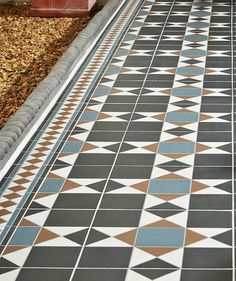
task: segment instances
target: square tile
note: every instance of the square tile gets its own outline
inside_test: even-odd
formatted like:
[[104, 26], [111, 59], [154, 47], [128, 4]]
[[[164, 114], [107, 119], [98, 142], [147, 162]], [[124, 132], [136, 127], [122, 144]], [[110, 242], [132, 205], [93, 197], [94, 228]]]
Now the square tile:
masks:
[[219, 269], [228, 268], [232, 268], [232, 250], [230, 249], [218, 248], [185, 248], [184, 252], [183, 263], [183, 268], [221, 268]]
[[74, 267], [75, 264], [81, 249], [80, 247], [33, 247], [24, 265], [24, 267]]
[[232, 164], [232, 156], [229, 154], [196, 154], [195, 157], [195, 161], [194, 165], [197, 166], [222, 166], [220, 167], [226, 166], [230, 167]]
[[145, 194], [105, 194], [102, 200], [100, 208], [103, 209], [142, 209], [144, 202], [145, 198]]
[[231, 132], [231, 125], [230, 123], [222, 122], [199, 122], [199, 126], [198, 130], [201, 131], [206, 131], [211, 132], [211, 131], [215, 132], [216, 131], [227, 132]]
[[132, 248], [130, 247], [86, 247], [83, 252], [81, 259], [78, 266], [79, 268], [81, 267], [90, 268], [88, 267], [97, 268], [126, 268], [129, 266], [130, 256], [131, 258]]
[[152, 166], [141, 166], [143, 167], [137, 166], [114, 166], [111, 176], [111, 178], [133, 179], [149, 179], [151, 175], [152, 170]]
[[17, 281], [32, 281], [32, 275], [34, 281], [40, 281], [44, 280], [51, 281], [69, 281], [70, 277], [72, 273], [72, 269], [64, 269], [66, 268], [60, 269], [48, 269], [50, 268], [44, 269], [29, 269], [23, 268], [20, 272], [17, 278]]
[[232, 136], [231, 132], [208, 132], [200, 131], [199, 133], [198, 131], [197, 141], [200, 142], [216, 142], [217, 139], [217, 142], [231, 142], [232, 140]]
[[99, 194], [95, 194], [87, 193], [89, 194], [83, 193], [76, 194], [71, 193], [69, 194], [63, 193], [65, 194], [59, 194], [53, 206], [54, 209], [96, 209], [97, 207], [97, 205], [101, 195]]
[[96, 281], [100, 280], [105, 281], [111, 281], [109, 280], [116, 281], [124, 281], [125, 279], [126, 273], [126, 269], [91, 269], [82, 269], [82, 268], [76, 270], [74, 277], [72, 280], [73, 281]]
[[[115, 154], [103, 153], [80, 153], [74, 164], [75, 165], [90, 165], [94, 166], [99, 165], [112, 165], [114, 161], [116, 156]], [[89, 167], [88, 168], [89, 170]]]
[[20, 246], [32, 246], [40, 230], [40, 227], [38, 226], [33, 227], [33, 226], [31, 227], [17, 227], [9, 243], [9, 245]]
[[154, 142], [159, 140], [161, 132], [159, 131], [151, 131], [143, 133], [144, 132], [136, 132], [132, 131], [130, 132], [128, 131], [125, 136], [124, 142], [125, 141], [135, 141]]
[[136, 246], [141, 247], [182, 247], [184, 242], [184, 238], [185, 230], [184, 228], [174, 228], [176, 227], [170, 228], [166, 227], [160, 228], [151, 227], [153, 228], [144, 227], [143, 228], [139, 228], [136, 242]]
[[169, 179], [171, 180], [165, 179], [164, 180], [158, 179], [152, 179], [150, 183], [148, 192], [152, 194], [180, 194], [189, 193], [191, 181], [187, 179]]
[[205, 210], [207, 211], [189, 211], [188, 218], [187, 226], [191, 228], [192, 227], [205, 228], [230, 228], [232, 224], [232, 218], [231, 211], [209, 211]]
[[193, 178], [196, 179], [231, 179], [232, 177], [232, 168], [230, 167], [222, 167], [218, 166], [220, 167], [195, 167], [193, 173]]
[[128, 131], [157, 131], [161, 131], [163, 124], [163, 122], [131, 122], [128, 128]]
[[201, 270], [195, 270], [193, 269], [189, 270], [183, 269], [181, 273], [181, 277], [180, 281], [190, 281], [188, 280], [194, 281], [205, 280], [223, 281], [221, 280], [228, 281], [232, 281], [232, 270], [223, 270], [215, 269], [217, 270], [208, 269], [204, 270], [200, 269]]
[[125, 131], [127, 127], [128, 123], [126, 122], [117, 122], [105, 121], [107, 122], [96, 121], [94, 125], [92, 129], [92, 130], [97, 131]]
[[94, 210], [52, 210], [49, 215], [45, 223], [45, 226], [53, 226], [64, 227], [69, 226], [67, 227], [77, 226], [86, 227], [84, 226], [89, 226], [92, 220], [94, 214]]
[[192, 194], [190, 200], [190, 204], [189, 209], [193, 209], [208, 210], [231, 210], [232, 208], [232, 196], [230, 195], [216, 195], [210, 194], [212, 195], [206, 194]]
[[104, 142], [120, 142], [122, 139], [124, 134], [122, 133], [124, 132], [114, 132], [116, 131], [110, 132], [105, 132], [95, 131], [91, 131], [89, 135], [88, 136], [87, 141], [99, 141]]
[[96, 215], [95, 220], [93, 224], [94, 227], [137, 227], [138, 225], [141, 213], [141, 210], [137, 211], [137, 210], [109, 210], [98, 210], [97, 214]]
[[119, 154], [117, 159], [116, 161], [116, 165], [132, 165], [149, 166], [153, 165], [155, 157], [155, 154], [137, 154], [125, 153], [123, 154]]
[[111, 166], [74, 166], [69, 174], [68, 178], [107, 178], [110, 172], [111, 168]]

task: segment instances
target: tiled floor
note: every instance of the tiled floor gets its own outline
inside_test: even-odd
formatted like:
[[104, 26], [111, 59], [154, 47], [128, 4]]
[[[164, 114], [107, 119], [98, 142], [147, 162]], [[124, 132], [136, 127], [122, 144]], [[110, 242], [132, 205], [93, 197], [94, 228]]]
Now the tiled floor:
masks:
[[233, 124], [234, 100], [233, 70], [235, 66], [234, 59], [234, 3], [229, 0], [196, 0], [192, 1], [130, 0], [125, 5], [104, 36], [85, 65], [84, 70], [77, 74], [76, 82], [59, 100], [34, 137], [27, 145], [9, 172], [1, 181], [0, 216], [1, 229], [0, 240], [1, 244], [0, 281], [185, 281], [235, 281], [234, 226], [234, 128]]

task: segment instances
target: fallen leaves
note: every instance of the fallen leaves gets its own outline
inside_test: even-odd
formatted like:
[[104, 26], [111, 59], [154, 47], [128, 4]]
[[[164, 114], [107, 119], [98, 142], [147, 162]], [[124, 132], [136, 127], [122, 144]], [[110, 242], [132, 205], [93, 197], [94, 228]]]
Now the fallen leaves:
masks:
[[19, 4], [12, 3], [9, 5], [0, 5], [0, 129], [18, 109], [33, 90], [43, 79], [50, 71], [53, 66], [61, 56], [81, 30], [85, 28], [91, 18], [48, 18], [28, 17], [29, 11], [29, 4]]

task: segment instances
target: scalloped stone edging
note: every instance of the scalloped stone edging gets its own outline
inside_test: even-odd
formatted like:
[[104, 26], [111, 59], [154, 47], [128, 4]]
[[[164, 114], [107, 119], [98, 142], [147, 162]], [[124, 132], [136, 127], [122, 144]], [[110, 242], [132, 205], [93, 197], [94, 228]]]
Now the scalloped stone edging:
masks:
[[27, 134], [32, 126], [37, 120], [37, 118], [47, 106], [47, 105], [54, 97], [60, 88], [69, 76], [75, 65], [80, 60], [88, 46], [94, 41], [97, 35], [105, 26], [107, 22], [107, 19], [111, 17], [120, 5], [121, 1], [119, 0], [109, 0], [105, 5], [101, 11], [96, 14], [85, 29], [78, 35], [64, 54], [59, 60], [48, 75], [35, 89], [26, 100], [21, 107], [5, 125], [0, 131], [0, 168], [11, 155], [17, 148], [23, 139], [25, 134]]

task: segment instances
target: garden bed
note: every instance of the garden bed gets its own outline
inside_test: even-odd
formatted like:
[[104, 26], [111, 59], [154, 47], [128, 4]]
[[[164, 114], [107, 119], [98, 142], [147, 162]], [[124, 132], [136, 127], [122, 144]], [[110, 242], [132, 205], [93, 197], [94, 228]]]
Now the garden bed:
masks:
[[30, 5], [26, 4], [18, 4], [13, 3], [6, 5], [0, 5], [0, 72], [0, 129], [19, 108], [34, 89], [47, 75], [51, 69], [81, 30], [85, 28], [93, 15], [85, 18], [46, 18], [28, 17]]

